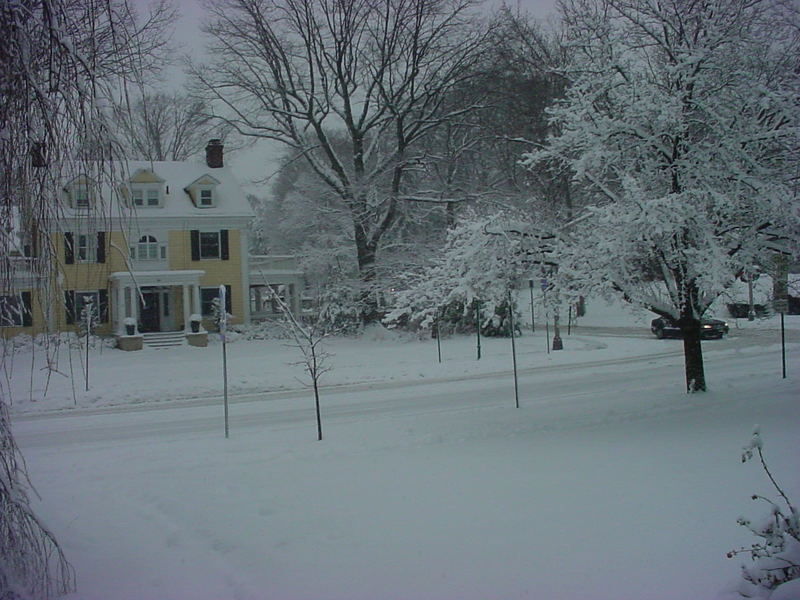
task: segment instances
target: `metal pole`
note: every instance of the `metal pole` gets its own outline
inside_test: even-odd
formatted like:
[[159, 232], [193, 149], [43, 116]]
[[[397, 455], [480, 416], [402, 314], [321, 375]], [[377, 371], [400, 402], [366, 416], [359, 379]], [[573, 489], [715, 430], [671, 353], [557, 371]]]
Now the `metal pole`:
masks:
[[532, 279], [530, 279], [529, 282], [530, 299], [531, 321], [531, 330], [533, 334], [535, 332], [534, 317], [534, 298], [533, 293], [534, 283]]
[[85, 391], [89, 391], [89, 360], [90, 356], [89, 351], [90, 338], [91, 326], [91, 302], [84, 305], [89, 308], [84, 309], [86, 316], [86, 366]]
[[568, 335], [571, 335], [572, 313], [572, 304], [570, 303], [568, 311]]
[[224, 410], [224, 421], [225, 439], [229, 438], [229, 422], [228, 399], [227, 353], [226, 348], [226, 338], [227, 316], [226, 289], [224, 285], [220, 285], [218, 298], [219, 306], [219, 332], [222, 343], [223, 357], [223, 388]]
[[515, 345], [515, 336], [513, 315], [513, 311], [511, 301], [511, 294], [509, 294], [508, 302], [509, 320], [511, 336], [513, 369], [514, 377], [515, 405], [517, 409], [520, 407], [519, 398], [517, 365]]
[[223, 332], [223, 363], [224, 385], [224, 416], [225, 438], [229, 438], [229, 424], [228, 401], [228, 388], [227, 365], [227, 357], [225, 335]]
[[441, 348], [441, 309], [437, 307], [436, 326], [436, 337], [437, 341], [438, 361], [441, 365], [442, 361]]
[[781, 330], [781, 336], [782, 358], [782, 378], [785, 379], [786, 377], [786, 361], [785, 340], [784, 317], [784, 312], [780, 312]]
[[476, 320], [477, 342], [477, 360], [481, 360], [481, 336], [480, 331], [481, 327], [480, 308], [480, 301], [476, 299]]
[[752, 275], [748, 275], [748, 296], [749, 302], [748, 317], [748, 321], [754, 321], [755, 317], [754, 305], [753, 286]]
[[550, 354], [550, 349], [549, 322], [549, 315], [546, 314], [546, 345], [547, 353]]

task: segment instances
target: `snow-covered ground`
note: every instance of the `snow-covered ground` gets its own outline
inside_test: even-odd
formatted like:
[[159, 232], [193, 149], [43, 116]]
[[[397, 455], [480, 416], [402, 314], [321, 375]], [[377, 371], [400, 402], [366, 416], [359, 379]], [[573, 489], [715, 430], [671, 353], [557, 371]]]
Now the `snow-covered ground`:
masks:
[[[753, 541], [735, 518], [761, 516], [765, 509], [749, 499], [752, 493], [776, 496], [756, 464], [739, 462], [754, 425], [760, 424], [768, 460], [790, 496], [800, 497], [797, 369], [799, 317], [787, 317], [788, 379], [782, 379], [777, 320], [733, 323], [728, 339], [704, 343], [710, 392], [691, 396], [683, 393], [681, 341], [653, 339], [646, 327], [649, 315], [630, 315], [594, 302], [588, 315], [564, 339], [564, 351], [547, 353], [542, 325], [517, 340], [520, 409], [515, 409], [509, 340], [482, 339], [482, 360], [475, 360], [475, 338], [455, 337], [443, 340], [440, 365], [435, 340], [411, 340], [376, 331], [361, 339], [331, 339], [331, 367], [322, 396], [324, 440], [317, 443], [312, 399], [295, 378], [302, 376], [296, 351], [275, 340], [229, 343], [231, 439], [223, 438], [221, 346], [127, 353], [107, 349], [91, 351], [90, 390], [85, 393], [78, 354], [74, 352], [75, 394], [68, 378], [54, 373], [44, 396], [43, 351], [18, 350], [6, 384], [15, 391], [14, 428], [40, 499], [33, 506], [61, 540], [78, 573], [78, 600], [259, 599], [293, 600], [428, 599], [715, 599], [737, 584], [739, 559], [726, 559], [726, 551]], [[58, 370], [67, 370], [69, 353], [58, 356]]]

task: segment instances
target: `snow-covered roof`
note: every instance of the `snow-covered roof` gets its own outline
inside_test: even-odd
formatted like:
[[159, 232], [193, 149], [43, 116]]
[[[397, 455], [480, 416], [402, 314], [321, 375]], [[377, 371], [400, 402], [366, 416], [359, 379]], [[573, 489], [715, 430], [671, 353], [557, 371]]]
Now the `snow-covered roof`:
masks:
[[[203, 218], [214, 219], [233, 217], [253, 218], [254, 214], [246, 197], [230, 168], [211, 168], [202, 160], [190, 161], [130, 161], [114, 163], [109, 170], [114, 176], [103, 176], [104, 181], [100, 186], [103, 203], [101, 211], [105, 214], [115, 216], [126, 214], [142, 219], [153, 217]], [[129, 188], [133, 179], [134, 184], [163, 184], [163, 201], [160, 207], [135, 206], [131, 203]], [[201, 180], [215, 184], [215, 201], [213, 206], [199, 207], [195, 204], [187, 191], [192, 184]], [[69, 202], [65, 202], [64, 216], [76, 218], [86, 215], [86, 209], [72, 208]], [[93, 180], [91, 169], [87, 168], [86, 176]]]

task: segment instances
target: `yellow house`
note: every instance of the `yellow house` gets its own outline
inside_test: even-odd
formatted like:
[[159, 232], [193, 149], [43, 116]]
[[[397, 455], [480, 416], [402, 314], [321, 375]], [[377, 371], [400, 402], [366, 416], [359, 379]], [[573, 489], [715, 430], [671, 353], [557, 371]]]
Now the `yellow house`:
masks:
[[130, 161], [118, 166], [114, 183], [97, 183], [87, 174], [76, 175], [63, 189], [63, 207], [58, 233], [51, 234], [48, 273], [29, 274], [26, 282], [21, 276], [25, 261], [36, 261], [33, 257], [17, 256], [16, 292], [0, 291], [0, 325], [4, 336], [47, 331], [69, 331], [84, 323], [90, 313], [97, 333], [116, 335], [120, 349], [138, 349], [148, 342], [153, 345], [183, 343], [205, 345], [223, 285], [229, 324], [250, 323], [252, 303], [260, 303], [264, 285], [291, 287], [294, 308], [301, 274], [294, 268], [283, 268], [268, 283], [261, 278], [251, 286], [247, 228], [254, 215], [244, 192], [223, 160], [223, 146], [219, 140], [211, 140], [206, 148], [206, 162], [156, 162]]

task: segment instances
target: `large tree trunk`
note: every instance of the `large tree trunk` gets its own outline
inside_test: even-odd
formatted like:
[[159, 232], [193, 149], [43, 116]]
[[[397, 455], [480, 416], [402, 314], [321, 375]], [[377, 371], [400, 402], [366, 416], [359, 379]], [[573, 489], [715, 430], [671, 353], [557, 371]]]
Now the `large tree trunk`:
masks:
[[359, 295], [362, 323], [366, 325], [380, 320], [380, 316], [374, 286], [376, 278], [376, 245], [369, 243], [367, 236], [362, 227], [356, 225], [355, 236], [358, 266], [361, 284], [361, 290]]
[[685, 374], [686, 379], [687, 393], [706, 391], [706, 387], [701, 342], [701, 324], [700, 320], [691, 316], [687, 316], [680, 319], [680, 326], [683, 338], [684, 350]]

